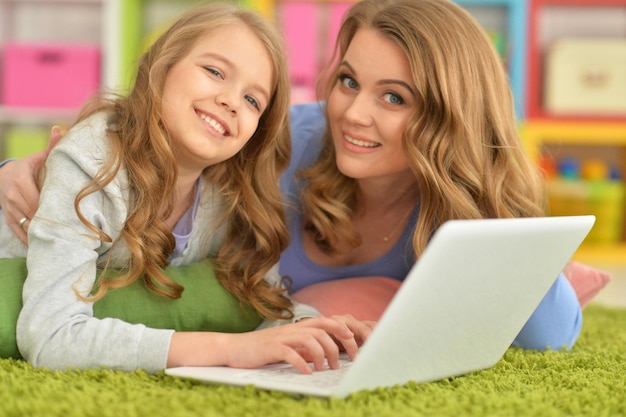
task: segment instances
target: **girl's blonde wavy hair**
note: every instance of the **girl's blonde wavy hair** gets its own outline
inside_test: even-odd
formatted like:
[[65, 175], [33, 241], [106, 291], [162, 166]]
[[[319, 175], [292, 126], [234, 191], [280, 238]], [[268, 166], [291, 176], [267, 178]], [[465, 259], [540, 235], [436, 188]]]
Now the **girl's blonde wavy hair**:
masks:
[[[420, 105], [408, 122], [403, 135], [403, 148], [419, 189], [420, 212], [413, 238], [413, 246], [416, 257], [420, 256], [434, 230], [449, 219], [503, 218], [542, 216], [544, 199], [539, 171], [524, 151], [518, 136], [512, 95], [504, 66], [485, 32], [467, 11], [447, 0], [362, 0], [353, 6], [344, 17], [333, 56], [334, 64], [326, 68], [317, 86], [326, 100], [337, 83], [338, 67], [355, 33], [362, 28], [372, 28], [397, 44], [406, 54]], [[341, 241], [357, 246], [360, 239], [351, 222], [355, 203], [356, 181], [341, 174], [336, 165], [333, 143], [327, 130], [320, 159], [302, 175], [307, 182], [303, 190], [302, 207], [321, 249], [332, 252], [332, 242]]]
[[214, 262], [215, 272], [222, 285], [242, 302], [251, 305], [264, 317], [275, 318], [290, 316], [291, 303], [281, 290], [271, 286], [263, 279], [266, 273], [278, 260], [288, 241], [283, 202], [278, 186], [279, 176], [286, 167], [290, 156], [290, 141], [288, 119], [290, 89], [283, 40], [271, 24], [255, 12], [227, 4], [212, 4], [194, 8], [179, 18], [142, 56], [135, 83], [127, 97], [101, 98], [86, 106], [79, 117], [79, 121], [97, 112], [106, 111], [113, 115], [108, 131], [112, 146], [112, 155], [97, 175], [75, 198], [75, 208], [82, 221], [103, 241], [111, 242], [111, 238], [94, 225], [89, 223], [80, 212], [80, 201], [105, 187], [123, 167], [127, 169], [133, 203], [120, 236], [132, 252], [127, 272], [118, 278], [100, 280], [98, 291], [89, 299], [96, 300], [102, 297], [108, 289], [127, 286], [141, 278], [150, 289], [161, 295], [172, 298], [179, 298], [184, 289], [161, 272], [175, 248], [175, 240], [165, 221], [173, 208], [173, 193], [177, 178], [176, 161], [171, 149], [171, 142], [162, 120], [162, 97], [164, 82], [170, 68], [188, 53], [200, 37], [215, 29], [235, 23], [245, 23], [265, 45], [273, 66], [271, 99], [259, 122], [257, 130], [243, 149], [230, 159], [205, 169], [203, 176], [215, 186], [223, 200], [222, 220], [227, 225], [226, 237]]

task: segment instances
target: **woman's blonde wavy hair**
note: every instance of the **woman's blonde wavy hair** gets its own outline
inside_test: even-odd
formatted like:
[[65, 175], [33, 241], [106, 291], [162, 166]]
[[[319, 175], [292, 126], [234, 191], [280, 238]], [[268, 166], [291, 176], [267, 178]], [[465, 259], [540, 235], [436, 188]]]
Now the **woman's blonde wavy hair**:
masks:
[[222, 220], [227, 225], [226, 237], [214, 261], [215, 272], [222, 285], [243, 303], [251, 305], [264, 317], [275, 318], [290, 316], [291, 301], [280, 290], [269, 285], [264, 279], [266, 273], [278, 260], [288, 241], [283, 202], [278, 186], [279, 176], [288, 164], [291, 151], [288, 120], [290, 89], [283, 40], [277, 31], [267, 20], [251, 10], [240, 9], [231, 4], [213, 4], [194, 8], [179, 18], [142, 56], [134, 85], [127, 96], [98, 99], [83, 109], [79, 121], [97, 112], [106, 111], [114, 115], [108, 131], [112, 145], [112, 154], [97, 176], [76, 197], [75, 208], [80, 218], [101, 240], [111, 242], [111, 238], [94, 225], [89, 223], [80, 212], [80, 201], [105, 187], [123, 167], [127, 170], [133, 203], [120, 236], [132, 252], [127, 272], [118, 278], [100, 280], [98, 291], [89, 299], [98, 300], [111, 288], [124, 287], [141, 278], [152, 291], [170, 298], [179, 298], [184, 289], [161, 272], [175, 248], [175, 240], [165, 221], [172, 210], [174, 189], [177, 179], [176, 161], [171, 148], [171, 142], [162, 120], [162, 97], [164, 82], [170, 68], [188, 53], [200, 37], [217, 28], [242, 22], [252, 30], [265, 46], [273, 64], [272, 94], [268, 107], [261, 116], [257, 130], [243, 149], [230, 159], [204, 169], [203, 176], [215, 186], [223, 200]]
[[[345, 14], [331, 63], [317, 83], [322, 95], [326, 100], [337, 83], [339, 64], [356, 32], [362, 28], [373, 28], [397, 44], [406, 53], [420, 104], [408, 122], [403, 134], [403, 148], [419, 188], [420, 212], [413, 238], [413, 246], [416, 257], [420, 256], [434, 230], [449, 219], [503, 218], [543, 216], [544, 199], [539, 171], [524, 151], [518, 136], [512, 95], [503, 63], [485, 32], [468, 12], [448, 0], [361, 0]], [[320, 159], [302, 175], [307, 182], [302, 194], [302, 207], [321, 249], [332, 252], [332, 242], [341, 241], [357, 246], [359, 241], [358, 233], [353, 229], [351, 220], [356, 200], [356, 181], [341, 174], [336, 165], [333, 143], [327, 130]]]

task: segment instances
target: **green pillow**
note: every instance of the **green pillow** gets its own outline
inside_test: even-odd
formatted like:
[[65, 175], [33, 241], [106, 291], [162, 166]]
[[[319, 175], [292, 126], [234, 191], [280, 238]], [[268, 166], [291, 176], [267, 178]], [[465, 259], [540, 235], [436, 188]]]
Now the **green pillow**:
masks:
[[[131, 323], [141, 323], [153, 328], [173, 329], [177, 331], [194, 331], [243, 332], [252, 330], [261, 323], [261, 318], [255, 310], [248, 306], [242, 306], [235, 297], [225, 290], [215, 276], [211, 263], [207, 260], [179, 267], [168, 267], [165, 271], [167, 276], [185, 288], [181, 298], [173, 300], [157, 295], [145, 287], [141, 281], [120, 289], [109, 290], [105, 296], [94, 304], [94, 316], [100, 318], [109, 317], [118, 318]], [[22, 306], [22, 287], [27, 275], [25, 258], [0, 259], [0, 358], [14, 358], [21, 359], [16, 343], [16, 322]], [[117, 271], [110, 271], [107, 276], [120, 273]]]

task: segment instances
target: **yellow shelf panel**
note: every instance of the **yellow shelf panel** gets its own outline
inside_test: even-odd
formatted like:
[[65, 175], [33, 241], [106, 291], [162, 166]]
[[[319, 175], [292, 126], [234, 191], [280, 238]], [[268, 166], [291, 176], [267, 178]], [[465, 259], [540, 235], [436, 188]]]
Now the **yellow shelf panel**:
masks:
[[626, 243], [612, 244], [591, 244], [583, 243], [572, 258], [578, 261], [594, 265], [622, 265], [626, 264]]
[[618, 123], [563, 122], [551, 121], [530, 121], [520, 126], [520, 133], [525, 146], [530, 155], [533, 159], [538, 160], [542, 144], [549, 143], [556, 143], [577, 145], [620, 146], [626, 146], [626, 123]]
[[[529, 120], [520, 126], [520, 135], [528, 153], [534, 160], [539, 161], [543, 145], [558, 144], [600, 146], [614, 146], [623, 147], [626, 156], [626, 122], [592, 122], [541, 120]], [[621, 241], [616, 243], [599, 244], [595, 243], [583, 243], [572, 258], [578, 261], [593, 265], [626, 265], [626, 242]]]

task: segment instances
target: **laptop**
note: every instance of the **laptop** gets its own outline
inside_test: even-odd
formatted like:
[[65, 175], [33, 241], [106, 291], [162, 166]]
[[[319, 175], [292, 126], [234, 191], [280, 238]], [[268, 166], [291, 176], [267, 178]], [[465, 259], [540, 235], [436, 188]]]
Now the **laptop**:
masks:
[[354, 361], [350, 362], [344, 354], [341, 369], [319, 371], [309, 375], [300, 374], [293, 366], [283, 363], [250, 370], [225, 367], [182, 367], [165, 369], [166, 374], [211, 383], [239, 385], [253, 385], [259, 388], [311, 396], [343, 398], [357, 391], [404, 384], [410, 381], [425, 383], [489, 368], [500, 360], [594, 224], [595, 216], [573, 216], [508, 219], [454, 220], [445, 223], [437, 230], [422, 255], [412, 268]]

